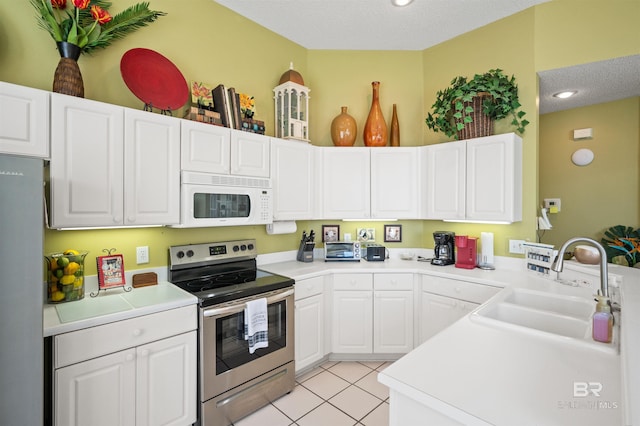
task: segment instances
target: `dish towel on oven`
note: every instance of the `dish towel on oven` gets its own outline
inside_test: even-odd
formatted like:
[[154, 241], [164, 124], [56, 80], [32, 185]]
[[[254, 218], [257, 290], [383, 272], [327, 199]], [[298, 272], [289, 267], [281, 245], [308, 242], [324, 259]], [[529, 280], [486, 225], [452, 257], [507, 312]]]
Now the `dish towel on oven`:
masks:
[[249, 353], [253, 354], [256, 349], [268, 347], [268, 327], [267, 304], [266, 298], [262, 298], [247, 302], [244, 312], [245, 322], [245, 340], [248, 340]]

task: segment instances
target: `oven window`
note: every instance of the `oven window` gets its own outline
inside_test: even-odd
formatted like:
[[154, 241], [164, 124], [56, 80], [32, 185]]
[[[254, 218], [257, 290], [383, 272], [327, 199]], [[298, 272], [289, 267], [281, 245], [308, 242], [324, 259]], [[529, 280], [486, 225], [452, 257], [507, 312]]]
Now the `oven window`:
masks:
[[253, 354], [249, 354], [248, 341], [244, 339], [244, 313], [242, 312], [216, 319], [216, 375], [220, 374], [226, 371], [240, 366], [258, 358], [280, 349], [286, 347], [286, 300], [267, 305], [269, 344], [267, 348], [257, 348]]
[[250, 211], [250, 199], [249, 195], [243, 194], [226, 194], [204, 193], [195, 193], [193, 196], [193, 206], [194, 218], [201, 219], [226, 218], [245, 218], [249, 217]]

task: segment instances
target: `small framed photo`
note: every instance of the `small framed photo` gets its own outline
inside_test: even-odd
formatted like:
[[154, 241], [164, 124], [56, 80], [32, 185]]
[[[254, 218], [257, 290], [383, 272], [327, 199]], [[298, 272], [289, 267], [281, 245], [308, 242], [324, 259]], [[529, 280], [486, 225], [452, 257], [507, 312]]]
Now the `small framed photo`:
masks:
[[325, 242], [334, 242], [339, 241], [339, 225], [323, 225], [322, 228], [322, 241]]
[[357, 237], [358, 241], [363, 242], [371, 242], [375, 241], [375, 229], [373, 228], [357, 228]]
[[101, 256], [96, 258], [97, 262], [97, 269], [99, 285], [99, 289], [105, 289], [126, 286], [125, 277], [123, 256], [120, 254], [112, 254], [114, 255]]
[[402, 225], [384, 225], [384, 242], [402, 242]]

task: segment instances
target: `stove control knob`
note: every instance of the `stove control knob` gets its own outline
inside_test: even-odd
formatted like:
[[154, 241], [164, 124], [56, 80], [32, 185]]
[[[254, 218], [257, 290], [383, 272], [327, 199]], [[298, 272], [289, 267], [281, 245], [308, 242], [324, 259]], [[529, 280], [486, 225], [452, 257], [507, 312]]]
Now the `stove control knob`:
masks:
[[240, 250], [239, 246], [235, 245], [233, 247], [233, 251], [236, 252]]
[[184, 252], [182, 251], [178, 251], [176, 254], [176, 256], [180, 259], [182, 259], [184, 256]]
[[193, 250], [188, 250], [186, 254], [189, 258], [193, 256], [194, 254]]
[[247, 247], [245, 244], [242, 244], [240, 248], [241, 248], [242, 251], [246, 251]]
[[254, 245], [252, 244], [248, 244], [248, 249], [250, 250], [254, 250]]

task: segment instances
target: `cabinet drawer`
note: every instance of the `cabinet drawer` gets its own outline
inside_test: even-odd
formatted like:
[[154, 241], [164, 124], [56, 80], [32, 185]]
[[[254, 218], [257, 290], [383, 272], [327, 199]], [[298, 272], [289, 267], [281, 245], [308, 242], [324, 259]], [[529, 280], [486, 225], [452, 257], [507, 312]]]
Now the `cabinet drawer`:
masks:
[[501, 288], [475, 283], [450, 279], [446, 278], [430, 276], [423, 276], [422, 281], [422, 291], [450, 297], [475, 303], [483, 303], [499, 292]]
[[324, 277], [320, 276], [321, 277], [317, 277], [296, 281], [295, 284], [295, 300], [303, 299], [318, 294], [322, 294], [323, 290]]
[[373, 290], [373, 278], [372, 274], [368, 274], [335, 274], [333, 278], [333, 290]]
[[413, 274], [405, 273], [392, 273], [388, 274], [384, 273], [385, 274], [374, 274], [374, 290], [413, 290]]
[[118, 351], [197, 329], [197, 305], [184, 307], [89, 328], [55, 336], [54, 341], [54, 347], [55, 369], [68, 365]]

